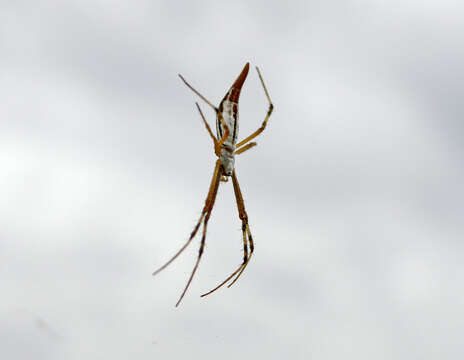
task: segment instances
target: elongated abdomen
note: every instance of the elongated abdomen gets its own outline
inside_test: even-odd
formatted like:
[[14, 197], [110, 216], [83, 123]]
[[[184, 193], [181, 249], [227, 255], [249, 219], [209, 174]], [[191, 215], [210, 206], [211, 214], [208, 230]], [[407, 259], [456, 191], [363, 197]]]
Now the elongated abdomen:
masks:
[[[228, 127], [230, 132], [229, 136], [224, 143], [234, 149], [237, 141], [239, 125], [238, 116], [238, 107], [240, 92], [249, 70], [249, 63], [247, 63], [240, 74], [231, 87], [219, 105], [219, 111]], [[225, 132], [224, 126], [221, 123], [218, 115], [216, 123], [218, 138], [221, 138]]]

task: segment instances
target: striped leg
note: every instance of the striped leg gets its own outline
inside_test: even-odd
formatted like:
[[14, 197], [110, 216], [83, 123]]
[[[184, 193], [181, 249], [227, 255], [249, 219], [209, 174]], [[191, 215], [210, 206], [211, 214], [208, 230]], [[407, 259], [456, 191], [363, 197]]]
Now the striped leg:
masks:
[[[242, 195], [235, 171], [232, 174], [232, 178], [237, 205], [240, 219], [242, 220], [242, 234], [244, 250], [244, 258], [242, 264], [230, 275], [226, 279], [213, 289], [206, 293], [200, 296], [206, 296], [214, 292], [220, 288], [228, 282], [235, 276], [237, 277], [227, 286], [229, 287], [233, 285], [238, 279], [248, 264], [250, 260], [254, 250], [254, 245], [251, 233], [248, 222], [248, 218], [247, 214], [245, 210], [244, 203]], [[250, 253], [248, 257], [248, 253], [247, 240], [250, 249]]]
[[240, 151], [240, 147], [244, 145], [259, 135], [266, 128], [267, 122], [271, 115], [273, 110], [273, 105], [266, 87], [263, 80], [262, 76], [257, 66], [256, 69], [258, 73], [258, 74], [264, 90], [269, 103], [269, 107], [265, 118], [260, 128], [243, 140], [241, 141], [236, 145], [237, 151]]
[[235, 155], [241, 154], [242, 153], [257, 145], [257, 143], [256, 142], [252, 142], [243, 146], [239, 149], [234, 152]]
[[203, 232], [198, 257], [196, 263], [189, 279], [176, 305], [177, 308], [189, 287], [191, 282], [198, 267], [204, 248], [206, 235], [207, 223], [211, 214], [217, 194], [222, 173], [222, 169], [220, 160], [217, 160], [209, 190], [200, 218], [186, 243], [181, 248], [170, 260], [153, 273], [153, 277], [163, 270], [177, 258], [189, 245], [195, 236], [203, 220]]
[[196, 103], [196, 105], [204, 123], [208, 132], [213, 140], [214, 144], [215, 152], [218, 157], [220, 156], [220, 150], [222, 145], [229, 135], [230, 131], [221, 114], [219, 113], [218, 113], [220, 120], [223, 125], [225, 129], [225, 133], [224, 134], [219, 141], [217, 139], [212, 132], [210, 127], [205, 118], [200, 108], [198, 103]]
[[218, 143], [217, 139], [214, 134], [213, 134], [211, 129], [204, 116], [198, 103], [197, 102], [195, 103], [202, 119], [207, 130], [214, 143], [216, 149]]
[[[201, 98], [201, 99], [211, 107], [219, 117], [219, 119], [221, 123], [224, 127], [225, 129], [225, 133], [223, 137], [218, 141], [218, 143], [215, 142], [215, 150], [217, 155], [219, 156], [219, 154], [220, 148], [225, 140], [226, 140], [230, 133], [230, 131], [227, 125], [217, 107], [216, 107], [200, 93], [194, 88], [184, 79], [182, 75], [178, 74], [178, 75], [185, 85]], [[209, 126], [206, 121], [197, 103], [197, 106], [204, 121], [208, 131], [210, 135], [214, 137]]]
[[248, 222], [248, 216], [246, 212], [242, 195], [236, 174], [234, 169], [233, 175], [232, 173], [232, 178], [234, 189], [239, 215], [239, 217], [242, 221], [242, 233], [244, 238], [247, 237], [250, 250], [250, 255], [242, 265], [241, 269], [238, 273], [236, 277], [227, 287], [231, 287], [238, 279], [245, 269], [249, 262], [253, 254], [254, 249], [254, 245], [251, 233]]
[[196, 94], [206, 103], [213, 109], [214, 109], [217, 114], [218, 110], [209, 100], [208, 100], [194, 88], [184, 79], [182, 75], [178, 74], [178, 75], [188, 88], [189, 88]]
[[203, 231], [197, 260], [191, 274], [187, 283], [177, 303], [176, 302], [176, 307], [178, 306], [183, 298], [189, 287], [192, 281], [197, 269], [203, 253], [204, 251], [205, 241], [206, 237], [207, 225], [209, 218], [211, 214], [212, 208], [206, 213], [203, 224]]

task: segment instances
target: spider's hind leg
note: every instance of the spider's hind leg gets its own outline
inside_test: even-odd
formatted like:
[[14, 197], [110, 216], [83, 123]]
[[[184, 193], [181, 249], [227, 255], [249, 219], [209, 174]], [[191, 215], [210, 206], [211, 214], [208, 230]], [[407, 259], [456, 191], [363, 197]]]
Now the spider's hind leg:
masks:
[[256, 67], [262, 86], [269, 104], [268, 110], [266, 114], [265, 118], [260, 128], [254, 132], [249, 136], [237, 144], [237, 148], [239, 148], [245, 145], [264, 131], [266, 127], [268, 121], [273, 111], [274, 106], [271, 100], [263, 79], [258, 67]]
[[[196, 105], [201, 117], [208, 132], [213, 141], [216, 155], [219, 157], [220, 155], [221, 147], [225, 140], [226, 140], [230, 133], [230, 131], [221, 114], [219, 113], [218, 112], [218, 116], [221, 122], [225, 128], [225, 134], [218, 140], [214, 135], [208, 123], [207, 122], [205, 117], [201, 110], [201, 109], [198, 103], [196, 103]], [[225, 181], [222, 178], [221, 179], [221, 181]]]

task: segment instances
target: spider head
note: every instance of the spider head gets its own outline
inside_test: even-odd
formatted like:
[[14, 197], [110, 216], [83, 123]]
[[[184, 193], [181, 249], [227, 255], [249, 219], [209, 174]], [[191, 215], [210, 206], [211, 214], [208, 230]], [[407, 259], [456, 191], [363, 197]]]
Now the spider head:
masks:
[[223, 147], [220, 157], [223, 169], [223, 175], [227, 176], [231, 176], [233, 172], [234, 168], [235, 160], [234, 154], [232, 149], [230, 149], [227, 147]]

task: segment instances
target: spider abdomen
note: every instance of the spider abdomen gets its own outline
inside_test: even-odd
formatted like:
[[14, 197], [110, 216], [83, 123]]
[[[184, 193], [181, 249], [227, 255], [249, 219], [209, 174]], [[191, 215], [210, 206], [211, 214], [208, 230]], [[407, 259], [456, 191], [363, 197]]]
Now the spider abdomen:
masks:
[[222, 117], [230, 132], [224, 143], [235, 148], [235, 145], [237, 141], [238, 131], [238, 106], [241, 89], [248, 74], [249, 68], [249, 64], [247, 63], [221, 102], [218, 109], [219, 113], [216, 120], [217, 136], [219, 140], [225, 133], [225, 129], [224, 125], [220, 120], [220, 116]]
[[[238, 104], [226, 99], [220, 104], [219, 110], [223, 119], [225, 123], [229, 129], [229, 135], [224, 143], [235, 147], [237, 140], [238, 132], [239, 128], [238, 115]], [[218, 138], [221, 138], [225, 132], [224, 125], [220, 123], [219, 115], [216, 120], [217, 130], [217, 134]]]

